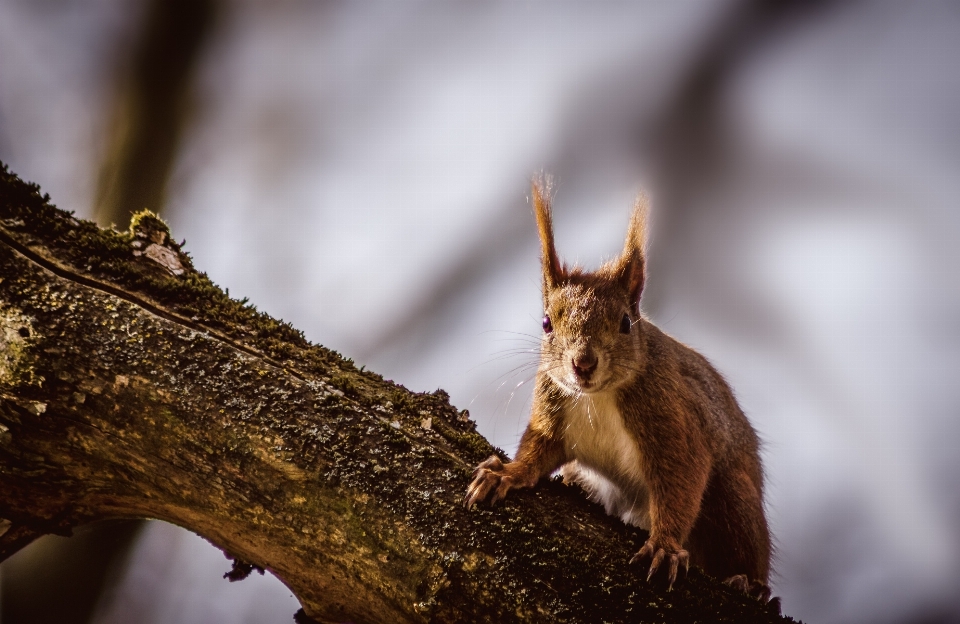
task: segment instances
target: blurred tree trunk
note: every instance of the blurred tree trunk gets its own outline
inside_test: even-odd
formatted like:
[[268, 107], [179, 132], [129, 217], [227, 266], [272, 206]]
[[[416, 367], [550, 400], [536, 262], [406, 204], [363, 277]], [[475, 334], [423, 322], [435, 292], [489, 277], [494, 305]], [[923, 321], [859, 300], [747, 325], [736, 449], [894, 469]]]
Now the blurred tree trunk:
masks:
[[781, 621], [768, 608], [693, 570], [672, 592], [644, 581], [641, 569], [626, 564], [646, 535], [609, 517], [574, 489], [546, 481], [533, 491], [519, 492], [498, 508], [466, 510], [459, 503], [474, 464], [494, 451], [466, 415], [451, 406], [445, 393], [414, 394], [303, 338], [300, 332], [228, 297], [193, 267], [160, 220], [146, 213], [136, 216], [129, 234], [100, 229], [49, 206], [38, 190], [0, 170], [0, 491], [0, 561], [45, 533], [68, 535], [77, 526], [107, 518], [159, 518], [193, 530], [234, 556], [237, 579], [257, 566], [278, 576], [304, 605], [299, 620], [370, 622], [708, 622]]
[[110, 122], [107, 152], [101, 165], [96, 206], [96, 220], [103, 225], [115, 224], [126, 228], [133, 213], [144, 208], [159, 212], [165, 205], [166, 188], [184, 126], [188, 119], [193, 100], [192, 78], [201, 57], [200, 53], [212, 30], [217, 7], [215, 0], [149, 0], [142, 33], [118, 82], [113, 112]]
[[70, 538], [54, 535], [43, 536], [5, 562], [1, 568], [0, 621], [4, 624], [81, 624], [92, 621], [104, 589], [116, 581], [145, 522], [141, 520], [111, 520], [83, 526]]

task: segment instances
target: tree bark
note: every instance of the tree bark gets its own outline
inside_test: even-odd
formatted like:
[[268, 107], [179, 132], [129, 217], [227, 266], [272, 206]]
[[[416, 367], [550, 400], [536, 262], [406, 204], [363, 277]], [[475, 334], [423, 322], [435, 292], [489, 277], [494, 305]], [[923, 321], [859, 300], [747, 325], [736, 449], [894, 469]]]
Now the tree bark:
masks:
[[272, 572], [296, 594], [307, 617], [323, 622], [730, 622], [782, 620], [772, 610], [694, 570], [670, 592], [627, 563], [646, 535], [607, 516], [574, 488], [546, 480], [533, 490], [514, 493], [499, 507], [465, 510], [460, 503], [474, 465], [494, 451], [463, 412], [451, 406], [445, 393], [414, 394], [325, 348], [309, 344], [300, 332], [228, 297], [194, 266], [160, 220], [146, 212], [137, 216], [128, 234], [100, 229], [53, 207], [35, 186], [23, 183], [3, 167], [0, 173], [0, 492], [0, 561], [45, 533], [67, 534], [78, 525], [107, 518], [158, 518], [194, 531], [238, 559], [238, 577], [252, 565]]

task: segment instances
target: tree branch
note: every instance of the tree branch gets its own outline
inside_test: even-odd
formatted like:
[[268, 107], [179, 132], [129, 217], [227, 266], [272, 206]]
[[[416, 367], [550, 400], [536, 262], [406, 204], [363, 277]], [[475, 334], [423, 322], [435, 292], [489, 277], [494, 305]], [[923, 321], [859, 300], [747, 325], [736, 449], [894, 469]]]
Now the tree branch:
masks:
[[694, 571], [671, 592], [645, 582], [639, 569], [626, 565], [646, 535], [606, 516], [576, 489], [545, 481], [535, 491], [519, 492], [498, 508], [466, 510], [459, 504], [474, 464], [494, 451], [444, 393], [415, 394], [375, 374], [357, 370], [349, 359], [306, 341], [300, 332], [228, 297], [196, 270], [158, 218], [141, 213], [127, 233], [101, 230], [51, 206], [35, 186], [25, 184], [4, 168], [0, 172], [0, 492], [0, 560], [44, 533], [68, 534], [77, 525], [104, 518], [159, 518], [197, 532], [247, 565], [271, 571], [297, 595], [307, 616], [319, 621], [410, 622], [780, 621], [763, 606]]

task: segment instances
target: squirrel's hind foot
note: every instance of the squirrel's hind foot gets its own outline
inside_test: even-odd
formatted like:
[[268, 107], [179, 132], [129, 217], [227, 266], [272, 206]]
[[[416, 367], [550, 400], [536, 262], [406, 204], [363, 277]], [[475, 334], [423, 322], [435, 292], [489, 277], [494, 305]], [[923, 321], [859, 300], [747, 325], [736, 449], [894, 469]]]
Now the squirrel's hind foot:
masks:
[[765, 584], [758, 581], [750, 581], [745, 574], [738, 574], [730, 577], [723, 582], [732, 588], [739, 590], [767, 605], [770, 610], [780, 614], [781, 612], [781, 601], [780, 597], [771, 597], [771, 589]]

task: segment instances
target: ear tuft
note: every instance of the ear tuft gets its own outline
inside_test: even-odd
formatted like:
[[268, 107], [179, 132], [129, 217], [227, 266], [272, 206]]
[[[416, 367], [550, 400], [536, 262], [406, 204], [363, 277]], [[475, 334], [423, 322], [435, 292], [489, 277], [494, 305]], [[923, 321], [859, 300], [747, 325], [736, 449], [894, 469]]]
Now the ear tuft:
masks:
[[645, 279], [647, 224], [649, 207], [647, 196], [641, 192], [636, 201], [629, 225], [623, 251], [618, 262], [618, 273], [633, 302], [638, 302], [643, 290]]
[[542, 173], [532, 180], [532, 201], [542, 247], [542, 263], [544, 295], [562, 281], [564, 275], [564, 271], [557, 254], [554, 241], [552, 223], [551, 194], [553, 182], [551, 177]]

